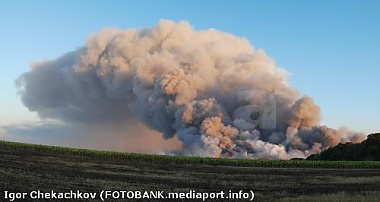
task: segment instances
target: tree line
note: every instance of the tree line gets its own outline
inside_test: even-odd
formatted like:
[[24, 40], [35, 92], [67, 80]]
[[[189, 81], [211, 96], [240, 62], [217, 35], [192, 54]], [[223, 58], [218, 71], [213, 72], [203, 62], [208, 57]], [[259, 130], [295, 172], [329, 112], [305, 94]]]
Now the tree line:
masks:
[[307, 160], [363, 160], [380, 161], [380, 133], [374, 133], [369, 135], [368, 135], [366, 140], [365, 140], [360, 143], [351, 143], [339, 144], [336, 146], [328, 149], [324, 151], [319, 154], [312, 155], [307, 158]]

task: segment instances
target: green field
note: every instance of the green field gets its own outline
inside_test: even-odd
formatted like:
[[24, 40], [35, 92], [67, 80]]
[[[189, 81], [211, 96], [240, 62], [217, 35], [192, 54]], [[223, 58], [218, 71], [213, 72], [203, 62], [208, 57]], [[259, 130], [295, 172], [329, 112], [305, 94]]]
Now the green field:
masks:
[[[245, 192], [251, 190], [255, 193], [254, 201], [380, 201], [380, 162], [370, 161], [311, 161], [301, 160], [279, 161], [239, 159], [228, 159], [170, 156], [95, 151], [89, 150], [6, 142], [0, 141], [0, 201], [4, 201], [4, 191], [15, 192], [30, 192], [34, 190], [64, 192], [79, 190], [85, 192], [94, 192], [98, 193], [103, 190], [140, 190], [174, 192], [188, 192], [192, 190], [199, 192], [214, 192], [227, 191], [237, 192], [241, 189]], [[183, 199], [182, 201], [196, 201]], [[153, 201], [145, 199], [140, 201]], [[248, 201], [246, 200], [233, 200], [237, 201]], [[28, 201], [27, 198], [21, 201]]]

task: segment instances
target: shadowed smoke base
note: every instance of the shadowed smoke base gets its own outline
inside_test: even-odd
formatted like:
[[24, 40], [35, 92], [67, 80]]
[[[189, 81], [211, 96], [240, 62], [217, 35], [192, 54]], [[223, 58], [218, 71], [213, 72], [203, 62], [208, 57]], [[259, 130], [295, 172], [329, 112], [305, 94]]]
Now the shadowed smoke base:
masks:
[[[295, 157], [305, 157], [342, 142], [352, 141], [357, 142], [364, 138], [363, 134], [350, 131], [344, 128], [337, 130], [319, 125], [321, 120], [320, 109], [310, 97], [301, 95], [287, 83], [287, 71], [275, 67], [274, 61], [266, 55], [263, 50], [255, 50], [247, 40], [212, 29], [195, 32], [189, 23], [163, 20], [155, 27], [136, 30], [107, 29], [95, 34], [88, 39], [85, 46], [67, 53], [57, 59], [34, 63], [30, 71], [23, 74], [18, 80], [22, 101], [29, 110], [37, 112], [42, 119], [55, 119], [70, 124], [106, 124], [115, 122], [128, 124], [130, 120], [137, 121], [162, 134], [165, 139], [176, 137], [183, 143], [183, 147], [174, 153], [180, 154], [223, 157], [228, 156], [254, 158], [287, 159]], [[143, 148], [147, 146], [143, 142], [139, 145]], [[108, 132], [109, 137], [113, 138], [112, 132]]]
[[161, 154], [181, 149], [182, 145], [180, 141], [176, 138], [169, 140], [165, 140], [161, 137], [159, 132], [153, 131], [145, 127], [143, 124], [131, 121], [120, 123], [115, 122], [111, 123], [85, 124], [65, 124], [54, 121], [44, 120], [42, 122], [38, 122], [25, 124], [9, 125], [0, 127], [0, 139], [8, 141], [50, 145], [90, 149], [126, 152], [153, 153]]

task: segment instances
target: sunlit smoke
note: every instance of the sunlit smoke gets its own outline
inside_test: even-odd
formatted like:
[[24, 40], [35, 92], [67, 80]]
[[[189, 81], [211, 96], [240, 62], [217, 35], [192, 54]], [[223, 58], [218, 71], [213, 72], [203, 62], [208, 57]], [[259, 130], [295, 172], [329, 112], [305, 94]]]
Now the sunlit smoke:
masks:
[[[23, 74], [18, 80], [22, 102], [29, 110], [37, 112], [42, 119], [56, 119], [68, 124], [95, 124], [106, 127], [109, 123], [128, 123], [132, 120], [144, 125], [162, 134], [165, 139], [178, 138], [184, 146], [172, 152], [178, 154], [220, 157], [236, 157], [277, 159], [302, 158], [342, 142], [359, 141], [364, 138], [363, 134], [350, 131], [344, 128], [336, 130], [320, 125], [321, 115], [319, 106], [308, 96], [304, 96], [290, 86], [287, 81], [287, 72], [283, 69], [277, 68], [275, 62], [262, 50], [255, 50], [247, 40], [212, 29], [196, 32], [189, 23], [163, 20], [156, 27], [131, 30], [104, 30], [91, 36], [83, 47], [67, 53], [57, 59], [34, 63], [31, 70]], [[139, 148], [149, 147], [149, 137], [139, 143]], [[103, 135], [113, 138], [112, 127]]]

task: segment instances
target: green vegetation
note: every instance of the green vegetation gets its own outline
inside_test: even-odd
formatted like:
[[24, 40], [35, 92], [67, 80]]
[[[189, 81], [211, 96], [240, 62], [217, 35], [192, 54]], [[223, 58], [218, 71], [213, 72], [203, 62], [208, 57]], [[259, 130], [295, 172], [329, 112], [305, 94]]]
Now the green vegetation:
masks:
[[340, 144], [335, 147], [330, 148], [323, 152], [319, 154], [310, 156], [307, 160], [335, 160], [333, 161], [340, 160], [350, 161], [365, 160], [380, 161], [380, 133], [377, 133], [368, 135], [367, 139], [359, 143], [350, 143]]
[[180, 156], [158, 155], [134, 153], [128, 153], [82, 149], [63, 147], [29, 144], [10, 142], [0, 141], [0, 149], [4, 149], [30, 153], [43, 154], [48, 155], [52, 154], [57, 155], [68, 155], [80, 157], [88, 157], [102, 159], [106, 158], [128, 160], [142, 160], [152, 162], [171, 164], [199, 164], [217, 166], [215, 165], [224, 166], [255, 167], [277, 167], [279, 168], [284, 167], [292, 168], [290, 167], [311, 168], [343, 168], [347, 169], [360, 168], [380, 168], [380, 162], [376, 161], [364, 161], [360, 162], [348, 161], [308, 161], [300, 159], [290, 160], [292, 161], [284, 160], [257, 160], [233, 158], [216, 158], [202, 157]]
[[79, 190], [83, 192], [99, 192], [103, 190], [161, 190], [167, 192], [186, 192], [190, 190], [195, 190], [199, 192], [211, 192], [249, 190], [253, 190], [255, 194], [255, 201], [278, 201], [282, 199], [289, 201], [310, 201], [309, 199], [320, 199], [325, 201], [346, 200], [353, 198], [368, 201], [379, 201], [378, 189], [380, 191], [380, 162], [308, 161], [304, 160], [276, 161], [240, 159], [226, 159], [191, 157], [153, 155], [99, 151], [7, 142], [0, 141], [0, 200], [3, 201], [4, 191], [23, 192], [29, 192], [33, 190], [65, 192], [72, 190]]

